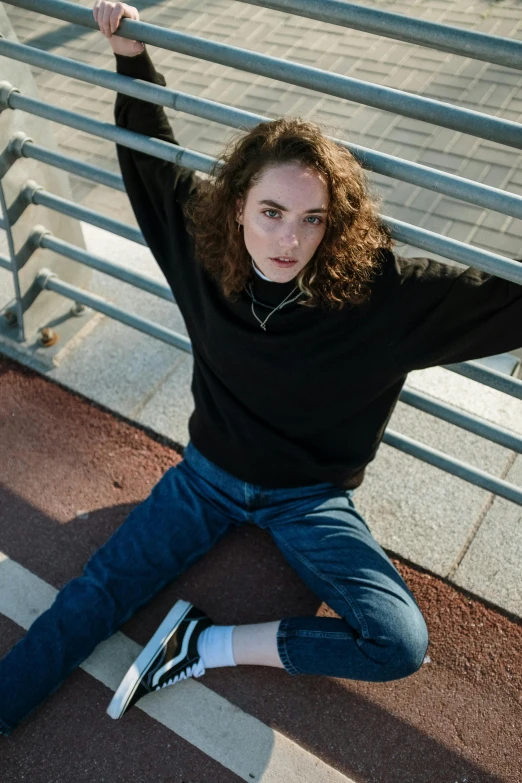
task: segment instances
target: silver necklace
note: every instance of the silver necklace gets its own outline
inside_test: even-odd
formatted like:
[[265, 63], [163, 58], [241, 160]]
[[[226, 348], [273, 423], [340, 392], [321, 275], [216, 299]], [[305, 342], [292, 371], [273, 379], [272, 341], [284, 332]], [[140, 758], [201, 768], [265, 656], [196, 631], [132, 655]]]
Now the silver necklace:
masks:
[[286, 305], [297, 300], [301, 295], [301, 291], [292, 299], [288, 298], [298, 289], [297, 285], [279, 305], [272, 309], [264, 321], [261, 321], [256, 314], [254, 308], [254, 302], [257, 304], [264, 305], [256, 300], [252, 290], [250, 282], [246, 290], [252, 300], [252, 306], [251, 304], [252, 313], [260, 325], [260, 327], [266, 331], [266, 322], [271, 315]]

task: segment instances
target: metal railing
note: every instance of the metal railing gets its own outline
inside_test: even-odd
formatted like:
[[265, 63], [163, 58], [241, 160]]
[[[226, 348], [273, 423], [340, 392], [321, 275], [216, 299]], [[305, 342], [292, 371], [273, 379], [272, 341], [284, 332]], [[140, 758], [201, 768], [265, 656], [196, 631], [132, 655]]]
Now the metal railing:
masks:
[[[522, 125], [509, 121], [360, 81], [124, 18], [117, 33], [128, 38], [340, 97], [522, 149]], [[332, 0], [251, 0], [253, 5], [259, 5], [508, 66], [522, 69], [522, 42], [461, 30]], [[148, 83], [0, 38], [0, 55], [235, 128], [248, 129], [269, 118], [154, 84]], [[522, 197], [341, 140], [333, 139], [350, 150], [363, 168], [517, 218], [522, 218]], [[214, 158], [54, 106], [22, 94], [16, 86], [0, 81], [0, 110], [18, 109], [203, 172], [210, 172]], [[395, 239], [522, 285], [522, 265], [510, 259], [382, 215]], [[31, 179], [8, 208], [0, 186], [3, 217], [0, 226], [8, 232], [29, 204], [40, 204], [68, 216], [81, 220], [145, 246], [141, 231], [50, 193]], [[78, 302], [175, 347], [191, 353], [190, 339], [146, 319], [137, 317], [83, 289], [66, 282], [45, 267], [35, 276], [37, 286]], [[514, 485], [387, 428], [383, 442], [522, 506], [522, 490]], [[32, 158], [124, 193], [122, 177], [41, 146], [23, 133], [15, 133], [0, 159], [0, 183], [7, 170], [21, 157]], [[33, 246], [46, 248], [174, 303], [169, 287], [55, 237], [45, 226], [36, 226], [31, 236]], [[419, 393], [403, 387], [399, 400], [518, 453], [522, 453], [522, 437]], [[10, 4], [98, 30], [91, 10], [60, 0], [11, 0]], [[522, 400], [522, 382], [472, 361], [441, 366]], [[15, 285], [18, 260], [9, 239], [10, 259], [0, 255], [0, 267], [13, 270]]]

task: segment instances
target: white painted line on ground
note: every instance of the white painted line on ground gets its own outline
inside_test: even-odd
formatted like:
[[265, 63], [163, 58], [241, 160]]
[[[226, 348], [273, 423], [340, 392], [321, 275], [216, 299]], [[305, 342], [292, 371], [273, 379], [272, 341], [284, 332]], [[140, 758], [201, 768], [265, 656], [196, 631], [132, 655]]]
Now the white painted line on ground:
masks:
[[[354, 783], [352, 781], [298, 745], [240, 709], [197, 681], [190, 679], [145, 697], [133, 709], [141, 709], [245, 781], [265, 783]], [[57, 590], [0, 551], [0, 613], [25, 629], [53, 603]], [[118, 631], [114, 636], [100, 644], [80, 667], [114, 691], [142, 647]]]

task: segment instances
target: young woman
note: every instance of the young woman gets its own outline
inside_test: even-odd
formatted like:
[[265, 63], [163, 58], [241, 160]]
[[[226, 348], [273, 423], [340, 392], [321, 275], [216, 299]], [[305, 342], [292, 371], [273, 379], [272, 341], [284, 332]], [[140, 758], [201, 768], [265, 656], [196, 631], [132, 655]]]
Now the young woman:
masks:
[[[67, 584], [0, 665], [0, 731], [6, 735], [139, 608], [210, 549], [231, 528], [249, 522], [268, 530], [290, 565], [338, 617], [284, 617], [268, 623], [217, 627], [201, 610], [178, 600], [123, 680], [107, 709], [116, 719], [144, 695], [213, 667], [252, 664], [281, 667], [291, 675], [312, 674], [379, 682], [406, 677], [420, 669], [429, 643], [426, 625], [412, 594], [354, 506], [353, 495], [376, 452], [409, 370], [503, 353], [522, 345], [522, 286], [470, 269], [463, 271], [429, 259], [403, 259], [392, 252], [392, 242], [370, 198], [362, 169], [348, 151], [325, 137], [317, 125], [295, 117], [262, 123], [238, 139], [208, 182], [181, 166], [117, 145], [123, 179], [139, 225], [175, 296], [192, 342], [194, 411], [189, 422], [190, 441], [180, 464], [168, 470], [152, 491], [86, 565], [83, 575]], [[128, 5], [96, 0], [92, 14], [114, 49], [118, 73], [166, 86], [142, 44], [113, 35], [123, 17], [139, 20], [137, 9]], [[175, 143], [164, 108], [118, 93], [115, 106], [116, 125], [144, 135]]]

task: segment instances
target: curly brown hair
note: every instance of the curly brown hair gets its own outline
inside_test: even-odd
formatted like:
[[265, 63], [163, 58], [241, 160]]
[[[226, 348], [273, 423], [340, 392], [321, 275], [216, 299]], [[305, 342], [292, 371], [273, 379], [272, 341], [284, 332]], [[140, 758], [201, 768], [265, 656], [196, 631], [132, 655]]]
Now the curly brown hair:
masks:
[[229, 142], [222, 157], [213, 167], [209, 179], [200, 182], [185, 207], [189, 230], [195, 241], [196, 257], [219, 283], [225, 296], [234, 302], [252, 277], [253, 269], [243, 236], [236, 226], [237, 200], [244, 198], [252, 185], [257, 184], [268, 167], [289, 163], [299, 163], [312, 168], [325, 177], [329, 195], [329, 205], [324, 236], [313, 257], [296, 277], [296, 283], [306, 296], [300, 304], [311, 307], [320, 306], [341, 309], [346, 302], [361, 304], [369, 298], [371, 291], [368, 285], [378, 271], [382, 257], [381, 248], [392, 248], [393, 242], [388, 229], [379, 218], [376, 198], [370, 194], [367, 179], [361, 166], [348, 149], [325, 136], [317, 123], [298, 117], [285, 117], [258, 124], [246, 134]]

